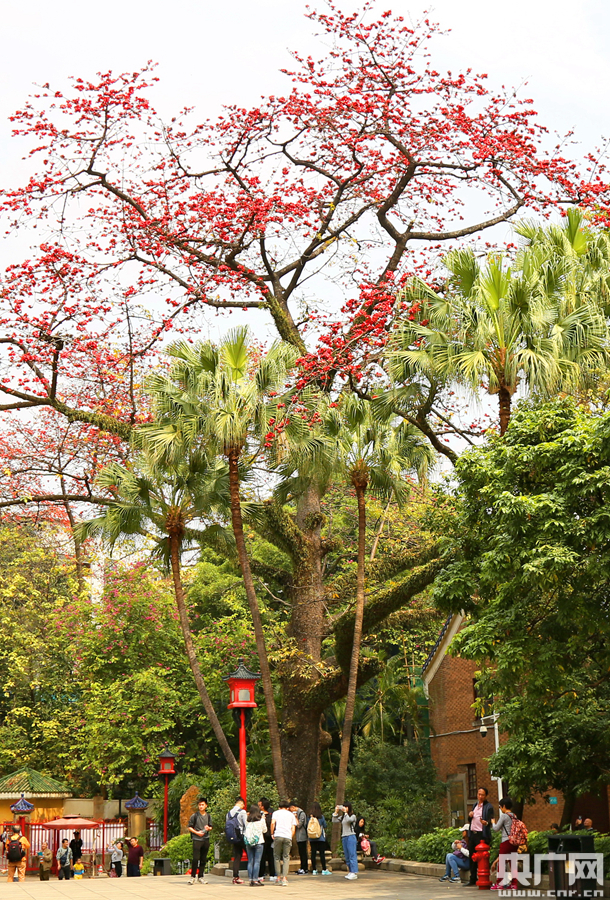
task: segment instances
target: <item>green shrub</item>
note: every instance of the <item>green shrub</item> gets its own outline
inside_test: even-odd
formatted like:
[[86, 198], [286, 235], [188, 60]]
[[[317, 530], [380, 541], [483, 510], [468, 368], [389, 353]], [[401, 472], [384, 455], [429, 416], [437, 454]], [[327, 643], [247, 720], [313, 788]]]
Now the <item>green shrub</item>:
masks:
[[355, 812], [360, 816], [365, 816], [372, 837], [377, 841], [385, 855], [395, 851], [389, 849], [394, 843], [420, 835], [439, 825], [442, 819], [441, 798], [445, 789], [438, 779], [427, 747], [424, 743], [410, 741], [403, 745], [388, 744], [375, 736], [368, 738], [358, 737], [347, 783], [346, 799], [352, 802]]
[[192, 853], [192, 842], [190, 834], [181, 834], [169, 840], [168, 843], [159, 850], [148, 854], [143, 861], [142, 874], [147, 875], [152, 869], [153, 859], [162, 857], [171, 859], [172, 874], [178, 874], [178, 865], [185, 860], [191, 859]]

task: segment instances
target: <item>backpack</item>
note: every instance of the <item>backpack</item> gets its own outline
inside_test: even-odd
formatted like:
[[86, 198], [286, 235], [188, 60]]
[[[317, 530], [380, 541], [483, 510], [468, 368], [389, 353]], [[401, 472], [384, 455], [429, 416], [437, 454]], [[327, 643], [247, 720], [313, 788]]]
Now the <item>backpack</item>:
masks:
[[370, 842], [367, 838], [363, 837], [360, 843], [362, 851], [365, 856], [370, 856], [371, 852]]
[[9, 862], [16, 863], [21, 861], [25, 857], [26, 853], [25, 849], [19, 837], [11, 837], [11, 838], [7, 846], [7, 859]]
[[262, 842], [259, 838], [259, 834], [258, 830], [254, 827], [256, 823], [252, 822], [248, 822], [245, 829], [243, 837], [244, 844], [247, 846], [256, 846]]
[[513, 814], [512, 818], [511, 829], [508, 840], [514, 846], [519, 847], [525, 845], [527, 845], [528, 831], [524, 823], [515, 816]]
[[242, 831], [239, 824], [238, 813], [232, 814], [229, 812], [226, 817], [225, 830], [225, 835], [228, 842], [236, 844], [240, 843], [242, 840]]
[[307, 827], [307, 835], [310, 840], [317, 840], [321, 838], [322, 832], [322, 828], [320, 823], [318, 819], [314, 816], [310, 816]]

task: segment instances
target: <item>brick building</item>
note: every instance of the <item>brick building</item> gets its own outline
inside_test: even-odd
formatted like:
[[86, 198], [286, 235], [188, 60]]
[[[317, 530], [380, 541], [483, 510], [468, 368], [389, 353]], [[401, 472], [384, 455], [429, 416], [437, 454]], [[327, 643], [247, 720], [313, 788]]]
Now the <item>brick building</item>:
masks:
[[[499, 797], [502, 793], [502, 785], [490, 775], [487, 761], [503, 738], [490, 715], [483, 720], [477, 718], [472, 707], [476, 699], [475, 662], [448, 655], [449, 646], [462, 624], [463, 616], [455, 615], [448, 618], [434, 647], [424, 665], [422, 675], [429, 706], [431, 754], [440, 779], [448, 785], [445, 806], [447, 824], [458, 824], [466, 820], [468, 807], [476, 800], [477, 787], [488, 787], [490, 800], [497, 812]], [[552, 823], [561, 821], [564, 803], [561, 792], [550, 792], [549, 803], [541, 797], [536, 797], [536, 802], [525, 807], [523, 817], [529, 830], [547, 830]], [[610, 831], [610, 792], [607, 788], [602, 796], [582, 795], [575, 803], [572, 823], [578, 815], [590, 815], [597, 831]], [[481, 725], [487, 726], [487, 736], [481, 736]]]

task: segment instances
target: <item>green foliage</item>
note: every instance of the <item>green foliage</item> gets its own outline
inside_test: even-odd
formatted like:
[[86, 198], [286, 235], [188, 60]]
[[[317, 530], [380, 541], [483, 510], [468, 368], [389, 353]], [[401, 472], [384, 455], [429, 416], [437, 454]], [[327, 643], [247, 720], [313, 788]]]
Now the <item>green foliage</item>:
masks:
[[444, 788], [438, 781], [427, 747], [424, 742], [410, 741], [401, 746], [383, 742], [377, 737], [365, 738], [361, 737], [356, 740], [354, 756], [348, 775], [346, 796], [352, 803], [357, 814], [365, 816], [371, 827], [371, 833], [387, 841], [416, 836], [441, 822], [441, 798]]
[[513, 795], [524, 799], [552, 788], [571, 795], [597, 789], [609, 780], [607, 761], [610, 754], [610, 516], [610, 413], [592, 417], [565, 400], [542, 406], [522, 404], [503, 440], [492, 438], [487, 446], [467, 453], [458, 463], [459, 491], [456, 524], [451, 548], [455, 557], [435, 583], [435, 599], [446, 610], [466, 609], [472, 618], [455, 641], [455, 651], [480, 663], [480, 692], [493, 698], [508, 739], [492, 759], [492, 771], [508, 779]]
[[28, 525], [1, 525], [0, 530], [0, 635], [0, 670], [3, 674], [0, 689], [0, 773], [7, 774], [24, 764], [62, 778], [58, 754], [63, 746], [75, 695], [72, 657], [58, 623], [78, 589], [72, 560], [61, 552], [61, 533]]
[[147, 875], [152, 869], [154, 858], [160, 858], [162, 857], [171, 859], [172, 874], [177, 874], [179, 864], [186, 860], [190, 860], [192, 856], [192, 840], [190, 834], [181, 834], [169, 840], [159, 851], [148, 854], [144, 860], [142, 868], [142, 874]]

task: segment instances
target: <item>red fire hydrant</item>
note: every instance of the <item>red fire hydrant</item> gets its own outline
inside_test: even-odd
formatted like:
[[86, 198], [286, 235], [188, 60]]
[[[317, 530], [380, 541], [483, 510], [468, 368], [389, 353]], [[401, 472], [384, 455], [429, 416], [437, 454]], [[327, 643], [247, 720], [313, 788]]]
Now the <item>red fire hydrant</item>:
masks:
[[485, 841], [481, 840], [475, 849], [475, 851], [472, 855], [472, 860], [477, 863], [477, 885], [480, 890], [487, 890], [491, 888], [490, 873], [490, 847]]

